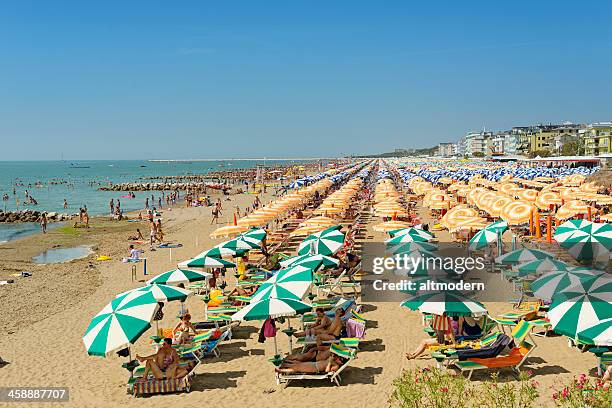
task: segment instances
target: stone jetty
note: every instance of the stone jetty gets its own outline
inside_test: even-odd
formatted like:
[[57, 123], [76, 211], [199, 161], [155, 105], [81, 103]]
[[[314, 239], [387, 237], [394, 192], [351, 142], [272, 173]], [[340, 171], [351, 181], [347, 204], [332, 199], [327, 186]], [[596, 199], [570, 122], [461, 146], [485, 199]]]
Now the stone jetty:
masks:
[[[38, 222], [42, 213], [43, 215], [43, 211], [30, 210], [14, 211], [4, 211], [0, 210], [0, 223], [9, 223], [32, 222]], [[48, 222], [53, 222], [70, 220], [73, 216], [67, 214], [54, 212], [47, 212], [47, 218]]]

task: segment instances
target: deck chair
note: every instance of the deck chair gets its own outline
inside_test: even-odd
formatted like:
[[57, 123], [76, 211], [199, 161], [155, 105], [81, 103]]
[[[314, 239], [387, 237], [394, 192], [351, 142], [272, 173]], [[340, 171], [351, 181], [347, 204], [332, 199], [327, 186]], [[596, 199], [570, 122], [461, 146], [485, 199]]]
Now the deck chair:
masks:
[[155, 378], [143, 378], [145, 367], [141, 365], [134, 370], [132, 375], [128, 381], [128, 392], [136, 396], [164, 393], [179, 392], [183, 391], [190, 392], [193, 379], [197, 369], [202, 362], [196, 352], [200, 345], [189, 346], [176, 351], [181, 359], [179, 366], [187, 366], [191, 361], [195, 361], [195, 364], [186, 376], [178, 379], [163, 379], [159, 380]]
[[317, 287], [317, 291], [323, 293], [323, 295], [330, 295], [337, 294], [338, 290], [342, 297], [346, 295], [345, 291], [352, 291], [352, 296], [357, 297], [359, 292], [356, 290], [360, 288], [360, 283], [356, 281], [352, 282], [343, 281], [347, 274], [349, 270], [345, 270], [335, 278], [332, 278], [329, 282], [321, 284]]
[[[523, 320], [518, 323], [514, 329], [511, 335], [515, 342], [515, 346], [508, 355], [502, 356], [498, 356], [491, 358], [470, 358], [465, 361], [458, 361], [454, 362], [454, 366], [458, 368], [462, 373], [467, 372], [468, 374], [467, 378], [470, 379], [474, 371], [505, 368], [511, 368], [517, 372], [520, 372], [520, 368], [536, 347], [536, 345], [530, 334], [532, 327], [528, 322]], [[525, 340], [528, 336], [530, 341]]]
[[334, 372], [329, 372], [317, 374], [305, 373], [286, 374], [276, 373], [277, 386], [283, 383], [287, 384], [292, 380], [330, 380], [330, 382], [338, 386], [340, 385], [341, 379], [340, 375], [356, 357], [356, 350], [351, 348], [345, 347], [340, 345], [332, 344], [330, 347], [330, 352], [344, 359], [344, 363]]
[[494, 342], [501, 333], [495, 332], [481, 338], [480, 340], [468, 340], [460, 342], [455, 344], [441, 345], [433, 345], [428, 347], [428, 350], [433, 352], [450, 350], [463, 349], [469, 348], [472, 349], [478, 349], [489, 346], [490, 344]]

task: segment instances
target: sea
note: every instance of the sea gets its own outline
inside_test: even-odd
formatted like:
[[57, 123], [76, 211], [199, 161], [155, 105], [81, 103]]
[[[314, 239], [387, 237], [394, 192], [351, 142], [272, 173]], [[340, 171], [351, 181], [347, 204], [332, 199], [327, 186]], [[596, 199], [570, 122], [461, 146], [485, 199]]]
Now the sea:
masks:
[[[145, 198], [154, 194], [156, 199], [162, 192], [135, 192], [136, 199], [122, 198], [123, 192], [99, 191], [98, 188], [109, 183], [138, 182], [141, 177], [199, 174], [222, 170], [252, 168], [259, 164], [270, 165], [295, 164], [303, 161], [295, 159], [287, 160], [248, 160], [186, 161], [108, 161], [104, 160], [88, 161], [0, 161], [0, 195], [9, 194], [9, 200], [0, 202], [0, 209], [7, 211], [30, 209], [41, 211], [58, 212], [72, 214], [77, 213], [80, 207], [86, 206], [90, 215], [108, 214], [109, 209], [108, 205], [111, 198], [120, 199], [122, 210], [130, 211], [144, 208]], [[0, 243], [35, 233], [39, 231], [38, 224], [30, 223], [6, 224], [0, 222]], [[37, 201], [38, 205], [24, 205], [26, 190]], [[63, 208], [64, 198], [68, 203], [68, 209]]]

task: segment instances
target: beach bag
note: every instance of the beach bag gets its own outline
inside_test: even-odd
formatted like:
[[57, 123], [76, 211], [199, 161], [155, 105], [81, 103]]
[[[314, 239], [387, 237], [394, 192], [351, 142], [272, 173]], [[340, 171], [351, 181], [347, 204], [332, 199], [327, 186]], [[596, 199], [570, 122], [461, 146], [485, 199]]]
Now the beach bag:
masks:
[[268, 338], [277, 336], [276, 335], [276, 328], [274, 323], [272, 319], [267, 319], [264, 323], [263, 327], [263, 331], [264, 337]]

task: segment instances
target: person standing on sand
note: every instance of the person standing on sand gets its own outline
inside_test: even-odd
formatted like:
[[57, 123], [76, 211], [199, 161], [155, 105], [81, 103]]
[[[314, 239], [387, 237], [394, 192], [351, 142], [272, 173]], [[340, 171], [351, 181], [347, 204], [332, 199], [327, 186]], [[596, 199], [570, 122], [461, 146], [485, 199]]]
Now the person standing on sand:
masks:
[[47, 224], [47, 218], [46, 213], [43, 212], [41, 215], [40, 220], [40, 224], [42, 233], [45, 234], [46, 234]]
[[157, 233], [156, 226], [155, 222], [152, 220], [150, 220], [150, 244], [152, 247], [154, 243], [156, 238]]
[[89, 225], [89, 217], [88, 212], [86, 206], [84, 209], [83, 215], [83, 219], [86, 228], [90, 228]]
[[212, 210], [212, 213], [211, 226], [213, 223], [218, 224], [219, 216], [219, 210], [217, 205], [215, 205]]

